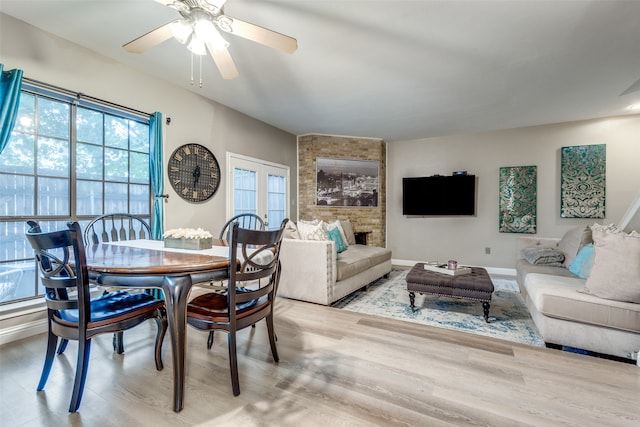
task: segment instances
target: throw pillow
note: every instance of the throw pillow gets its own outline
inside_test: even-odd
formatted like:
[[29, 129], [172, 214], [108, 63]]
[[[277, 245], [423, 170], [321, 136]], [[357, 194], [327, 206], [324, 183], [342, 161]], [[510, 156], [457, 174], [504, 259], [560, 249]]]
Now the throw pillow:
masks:
[[558, 243], [557, 247], [565, 255], [564, 266], [568, 268], [580, 249], [586, 244], [593, 242], [592, 237], [591, 228], [587, 226], [578, 226], [566, 232], [562, 238]]
[[582, 247], [574, 259], [569, 268], [569, 271], [581, 278], [584, 279], [588, 278], [593, 265], [594, 253], [594, 248], [593, 243], [589, 243]]
[[614, 226], [602, 226], [597, 224], [592, 227], [595, 255], [592, 270], [586, 282], [585, 292], [605, 299], [627, 302], [640, 303], [640, 234], [636, 232], [626, 233]]
[[327, 233], [329, 240], [335, 241], [337, 253], [340, 253], [346, 250], [347, 248], [342, 239], [339, 229], [337, 227], [335, 228], [329, 229]]
[[346, 237], [346, 243], [349, 245], [356, 245], [355, 236], [351, 223], [348, 219], [346, 220], [340, 220], [342, 227]]
[[306, 221], [299, 221], [297, 225], [299, 233], [302, 239], [309, 240], [328, 240], [326, 229], [326, 224], [322, 221], [316, 224], [310, 223]]
[[564, 256], [562, 252], [554, 248], [538, 246], [533, 247], [523, 248], [521, 252], [522, 257], [531, 264], [542, 264], [552, 266], [563, 266]]
[[294, 239], [301, 239], [300, 232], [299, 234], [298, 229], [296, 225], [293, 221], [288, 221], [285, 227], [283, 234], [283, 238]]
[[344, 231], [340, 221], [336, 220], [327, 224], [327, 229], [330, 230], [336, 227], [339, 231], [344, 245], [345, 245], [345, 249], [348, 245], [347, 238]]

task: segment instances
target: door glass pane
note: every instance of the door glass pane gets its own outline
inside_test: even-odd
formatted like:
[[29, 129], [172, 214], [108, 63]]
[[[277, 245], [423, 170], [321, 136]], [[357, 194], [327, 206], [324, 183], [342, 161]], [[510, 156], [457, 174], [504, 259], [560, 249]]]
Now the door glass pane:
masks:
[[256, 213], [257, 209], [257, 185], [256, 172], [239, 168], [234, 168], [234, 216], [243, 213]]
[[268, 216], [268, 229], [278, 229], [285, 216], [286, 197], [285, 190], [285, 177], [283, 176], [268, 174], [268, 192], [267, 196]]

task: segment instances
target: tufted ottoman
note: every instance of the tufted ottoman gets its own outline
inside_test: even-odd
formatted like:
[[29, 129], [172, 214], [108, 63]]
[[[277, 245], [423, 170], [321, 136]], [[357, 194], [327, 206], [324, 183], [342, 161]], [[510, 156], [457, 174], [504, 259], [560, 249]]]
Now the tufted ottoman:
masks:
[[424, 269], [424, 263], [417, 263], [408, 273], [406, 278], [412, 310], [415, 310], [415, 292], [422, 294], [427, 293], [436, 295], [474, 300], [482, 302], [484, 314], [484, 319], [488, 323], [490, 304], [494, 287], [489, 275], [484, 268], [472, 267], [472, 273], [459, 276], [452, 276]]

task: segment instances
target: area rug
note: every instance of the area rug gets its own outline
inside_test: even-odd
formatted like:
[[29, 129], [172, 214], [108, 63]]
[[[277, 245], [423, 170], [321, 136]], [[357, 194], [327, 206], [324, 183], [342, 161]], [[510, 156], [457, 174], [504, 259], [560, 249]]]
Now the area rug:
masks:
[[492, 277], [495, 290], [492, 297], [488, 323], [484, 321], [482, 303], [463, 299], [443, 297], [428, 294], [422, 295], [416, 293], [416, 312], [411, 310], [406, 282], [406, 276], [409, 270], [393, 269], [387, 279], [382, 278], [367, 287], [352, 294], [337, 302], [333, 307], [351, 311], [423, 324], [487, 336], [500, 339], [537, 346], [544, 347], [544, 342], [537, 329], [518, 290], [515, 280], [501, 277]]

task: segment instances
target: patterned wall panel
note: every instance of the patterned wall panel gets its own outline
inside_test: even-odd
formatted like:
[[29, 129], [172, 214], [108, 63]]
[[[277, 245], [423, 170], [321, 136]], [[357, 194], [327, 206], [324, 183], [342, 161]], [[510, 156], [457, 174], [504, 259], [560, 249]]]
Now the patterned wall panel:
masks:
[[500, 168], [499, 186], [499, 232], [512, 233], [526, 233], [535, 234], [537, 221], [537, 166], [517, 166], [515, 167], [504, 167]]
[[592, 145], [562, 147], [561, 156], [561, 218], [605, 218], [606, 160], [606, 144]]

